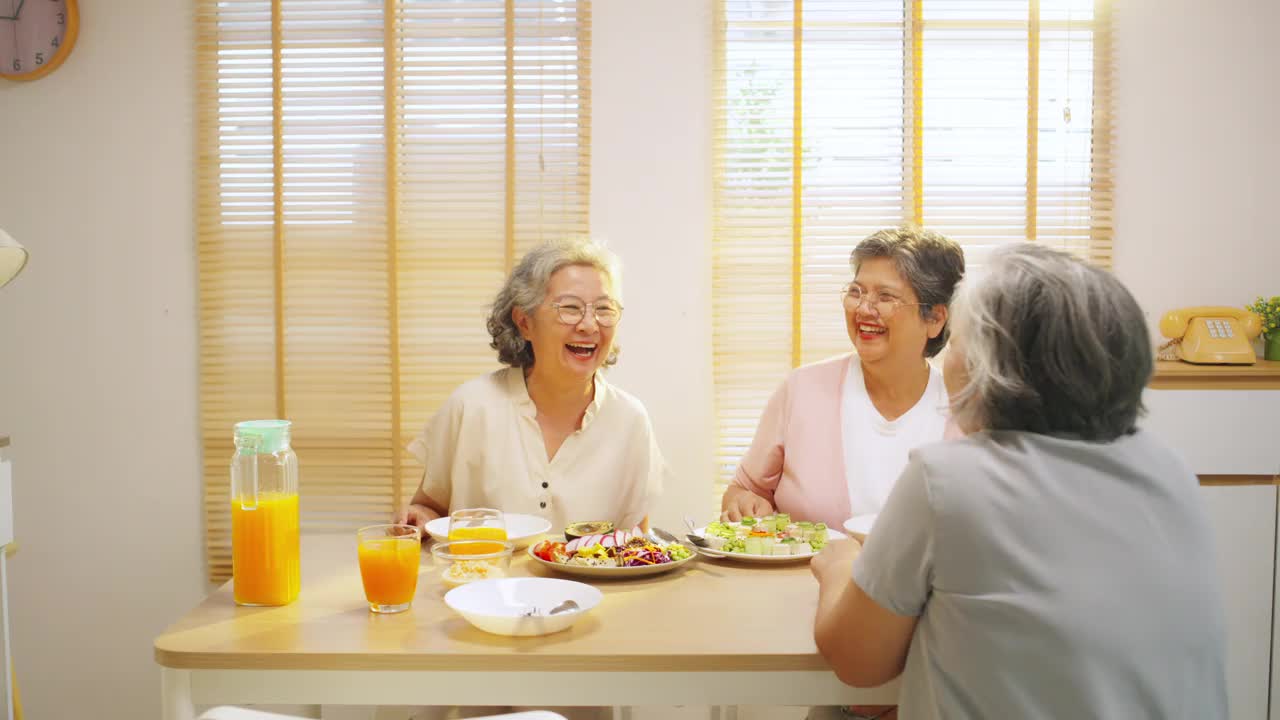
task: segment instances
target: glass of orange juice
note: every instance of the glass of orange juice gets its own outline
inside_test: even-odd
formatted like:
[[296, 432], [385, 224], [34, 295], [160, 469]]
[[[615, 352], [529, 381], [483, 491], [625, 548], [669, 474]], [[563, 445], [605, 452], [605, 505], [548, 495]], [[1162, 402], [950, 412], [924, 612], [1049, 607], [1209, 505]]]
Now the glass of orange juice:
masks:
[[480, 543], [468, 544], [472, 552], [484, 554], [500, 551], [508, 537], [502, 511], [490, 508], [460, 509], [451, 513], [448, 536], [449, 541], [462, 540], [489, 541]]
[[384, 524], [365, 527], [358, 530], [358, 555], [362, 581], [370, 610], [376, 613], [397, 613], [409, 609], [416, 590], [421, 553], [421, 528], [409, 525]]

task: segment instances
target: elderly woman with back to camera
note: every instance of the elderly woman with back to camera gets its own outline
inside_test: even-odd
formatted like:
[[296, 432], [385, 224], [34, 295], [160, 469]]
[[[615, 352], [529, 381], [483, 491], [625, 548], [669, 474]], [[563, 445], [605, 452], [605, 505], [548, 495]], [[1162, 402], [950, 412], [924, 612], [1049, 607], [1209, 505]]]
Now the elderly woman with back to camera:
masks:
[[900, 718], [1226, 718], [1225, 623], [1215, 572], [1212, 536], [1196, 477], [1175, 452], [1138, 426], [1143, 391], [1153, 371], [1152, 349], [1142, 311], [1130, 293], [1112, 274], [1046, 247], [1023, 242], [994, 252], [982, 280], [964, 282], [953, 305], [953, 338], [944, 369], [955, 419], [967, 437], [915, 449], [863, 549], [854, 541], [832, 543], [811, 565], [820, 587], [814, 640], [841, 679], [856, 686], [877, 686], [902, 673]]

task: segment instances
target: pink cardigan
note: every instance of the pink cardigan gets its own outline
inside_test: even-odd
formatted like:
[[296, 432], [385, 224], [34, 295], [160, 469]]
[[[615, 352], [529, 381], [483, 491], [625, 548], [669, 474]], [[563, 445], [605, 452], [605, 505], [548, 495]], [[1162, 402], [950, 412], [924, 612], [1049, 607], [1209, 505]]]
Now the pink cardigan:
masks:
[[[769, 401], [759, 423], [750, 448], [742, 458], [735, 474], [734, 484], [770, 500], [779, 511], [791, 514], [794, 520], [819, 521], [839, 530], [851, 514], [843, 450], [842, 399], [852, 353], [797, 368], [790, 373]], [[948, 422], [946, 438], [960, 435], [955, 427]]]

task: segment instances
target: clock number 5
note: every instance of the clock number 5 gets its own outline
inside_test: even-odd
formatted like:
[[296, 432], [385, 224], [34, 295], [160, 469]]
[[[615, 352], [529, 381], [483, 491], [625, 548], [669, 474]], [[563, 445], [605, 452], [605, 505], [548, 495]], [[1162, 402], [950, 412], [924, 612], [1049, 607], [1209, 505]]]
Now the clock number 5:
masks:
[[44, 56], [43, 58], [44, 53], [38, 51], [35, 55], [35, 63], [38, 67], [44, 64]]

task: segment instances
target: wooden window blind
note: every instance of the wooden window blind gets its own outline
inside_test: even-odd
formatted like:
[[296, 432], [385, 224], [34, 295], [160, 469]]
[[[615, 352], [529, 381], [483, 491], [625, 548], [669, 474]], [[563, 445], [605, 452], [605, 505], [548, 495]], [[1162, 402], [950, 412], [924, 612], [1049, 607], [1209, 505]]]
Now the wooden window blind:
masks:
[[542, 239], [586, 233], [588, 227], [590, 2], [583, 0], [199, 0], [197, 5], [198, 247], [200, 312], [200, 392], [207, 555], [211, 580], [230, 577], [229, 476], [232, 427], [238, 420], [273, 417], [293, 420], [293, 445], [299, 457], [303, 529], [346, 529], [383, 521], [416, 490], [421, 470], [403, 448], [455, 386], [497, 365], [484, 324], [487, 306], [517, 256]]
[[1029, 240], [1051, 244], [1110, 266], [1112, 233], [1111, 15], [1106, 0], [719, 0], [716, 14], [713, 266], [713, 353], [717, 426], [715, 505], [749, 444], [765, 402], [790, 368], [850, 350], [838, 290], [849, 278], [848, 254], [859, 240], [879, 228], [911, 223], [942, 231], [965, 246], [968, 268], [979, 272], [989, 251], [1004, 243]]

